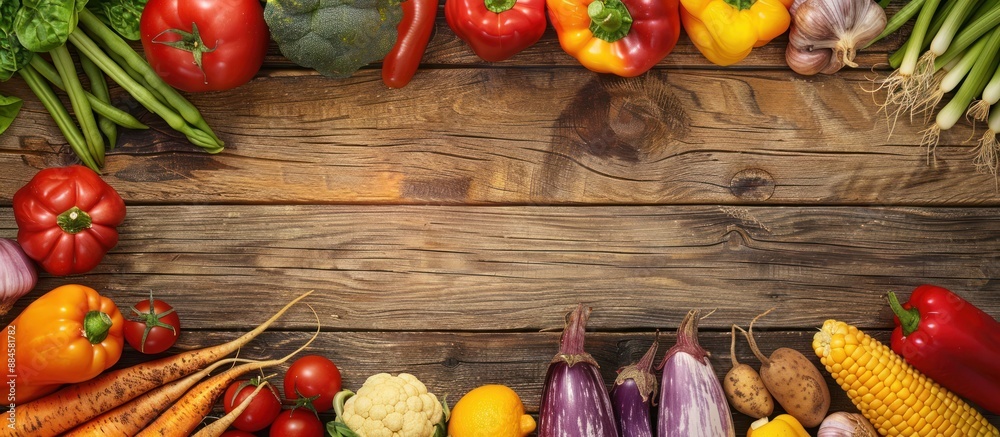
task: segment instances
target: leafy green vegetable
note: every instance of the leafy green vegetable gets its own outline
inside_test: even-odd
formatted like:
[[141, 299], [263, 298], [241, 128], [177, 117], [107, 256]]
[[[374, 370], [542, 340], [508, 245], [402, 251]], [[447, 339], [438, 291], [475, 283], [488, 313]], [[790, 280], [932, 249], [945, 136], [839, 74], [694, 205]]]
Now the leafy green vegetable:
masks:
[[397, 26], [402, 18], [402, 8], [399, 0], [267, 0], [264, 15], [272, 36], [284, 56], [299, 65], [315, 69], [325, 76], [340, 78], [348, 77], [365, 65], [382, 59], [393, 47], [397, 38]]
[[11, 78], [13, 74], [28, 64], [32, 57], [33, 53], [25, 49], [20, 43], [14, 31], [14, 18], [16, 11], [20, 9], [20, 0], [0, 0], [0, 81], [5, 81]]
[[136, 41], [140, 40], [141, 36], [139, 26], [141, 14], [148, 0], [92, 0], [87, 3], [87, 9], [99, 17], [101, 21], [110, 27], [123, 37], [130, 40]]
[[24, 47], [34, 52], [46, 52], [65, 44], [70, 33], [76, 29], [78, 18], [78, 13], [86, 6], [86, 0], [24, 0], [14, 19], [14, 28], [19, 40]]
[[18, 114], [22, 104], [21, 99], [14, 97], [7, 97], [0, 94], [0, 134], [2, 134], [12, 123]]

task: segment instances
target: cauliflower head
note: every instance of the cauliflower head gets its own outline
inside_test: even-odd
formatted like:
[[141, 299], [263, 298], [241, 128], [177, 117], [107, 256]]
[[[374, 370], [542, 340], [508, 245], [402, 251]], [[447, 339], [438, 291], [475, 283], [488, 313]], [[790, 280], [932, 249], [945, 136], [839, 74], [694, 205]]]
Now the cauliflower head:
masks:
[[394, 377], [387, 373], [379, 373], [369, 377], [355, 395], [349, 398], [344, 405], [342, 419], [347, 426], [361, 437], [432, 437], [435, 433], [435, 426], [444, 421], [445, 412], [441, 402], [433, 394], [428, 392], [426, 386], [413, 375], [404, 372]]

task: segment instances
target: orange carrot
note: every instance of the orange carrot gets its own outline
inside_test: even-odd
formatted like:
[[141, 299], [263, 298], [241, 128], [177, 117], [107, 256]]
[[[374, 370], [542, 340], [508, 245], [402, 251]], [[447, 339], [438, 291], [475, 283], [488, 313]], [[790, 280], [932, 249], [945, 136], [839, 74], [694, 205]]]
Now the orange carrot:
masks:
[[107, 372], [87, 381], [70, 385], [52, 394], [25, 404], [16, 406], [13, 426], [0, 427], [0, 436], [20, 436], [49, 437], [58, 435], [153, 389], [193, 373], [233, 353], [263, 332], [293, 305], [313, 292], [309, 291], [293, 300], [261, 325], [236, 339], [224, 344], [186, 352], [111, 372]]
[[221, 360], [203, 370], [150, 391], [79, 426], [64, 435], [82, 437], [100, 435], [106, 437], [120, 436], [127, 437], [135, 434], [163, 412], [189, 389], [220, 366], [237, 362], [252, 362], [252, 360], [231, 358]]
[[255, 388], [251, 394], [232, 410], [227, 414], [221, 418], [204, 427], [191, 437], [220, 437], [227, 429], [231, 425], [232, 425], [243, 411], [247, 409], [252, 401], [258, 394], [260, 390], [269, 384], [266, 380]]
[[309, 346], [318, 337], [319, 329], [313, 337], [301, 347], [280, 359], [248, 363], [229, 369], [202, 382], [190, 390], [159, 417], [135, 436], [140, 437], [163, 436], [190, 435], [211, 411], [218, 397], [222, 395], [230, 384], [242, 375], [248, 372], [282, 364]]

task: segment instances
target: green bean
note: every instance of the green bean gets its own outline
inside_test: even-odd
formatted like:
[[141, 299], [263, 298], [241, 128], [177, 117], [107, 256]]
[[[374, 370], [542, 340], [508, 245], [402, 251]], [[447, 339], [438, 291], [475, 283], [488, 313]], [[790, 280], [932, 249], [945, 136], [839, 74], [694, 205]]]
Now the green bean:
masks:
[[85, 9], [79, 13], [79, 21], [98, 39], [104, 42], [110, 50], [122, 56], [128, 65], [142, 75], [150, 87], [158, 90], [166, 100], [186, 121], [207, 133], [221, 146], [223, 143], [208, 126], [198, 110], [178, 92], [159, 77], [148, 63], [125, 42], [106, 26], [91, 12]]
[[[104, 54], [96, 44], [82, 32], [71, 32], [68, 39], [83, 55], [88, 57], [113, 80], [121, 86], [128, 92], [141, 104], [152, 112], [158, 115], [172, 128], [184, 134], [193, 143], [203, 147], [208, 144], [218, 147], [222, 146], [215, 142], [212, 136], [188, 124], [179, 114], [156, 99], [148, 90], [130, 78], [121, 67]], [[206, 138], [212, 141], [210, 143], [206, 142]]]
[[[96, 97], [109, 104], [111, 103], [110, 94], [108, 86], [103, 73], [90, 59], [85, 56], [80, 56], [80, 64], [91, 85], [91, 93]], [[102, 115], [98, 115], [97, 120], [98, 126], [108, 140], [109, 146], [112, 149], [116, 146], [118, 135], [116, 124]]]
[[[102, 101], [92, 94], [84, 91], [94, 111], [106, 117], [121, 126], [134, 129], [148, 129], [148, 127], [130, 114]], [[55, 68], [40, 56], [33, 56], [30, 62], [35, 71], [61, 90], [65, 90], [64, 85]]]
[[29, 87], [49, 112], [73, 150], [84, 164], [95, 171], [100, 172], [100, 168], [96, 164], [90, 154], [82, 134], [73, 121], [71, 116], [45, 81], [29, 64], [18, 71]]
[[166, 99], [157, 89], [150, 86], [142, 75], [131, 68], [125, 60], [115, 52], [111, 50], [99, 40], [95, 40], [91, 38], [109, 57], [125, 71], [127, 75], [149, 91], [155, 98], [165, 105], [169, 105]]
[[84, 93], [74, 62], [67, 47], [63, 44], [49, 52], [64, 84], [70, 101], [92, 157], [99, 166], [104, 164], [104, 144], [92, 109]]

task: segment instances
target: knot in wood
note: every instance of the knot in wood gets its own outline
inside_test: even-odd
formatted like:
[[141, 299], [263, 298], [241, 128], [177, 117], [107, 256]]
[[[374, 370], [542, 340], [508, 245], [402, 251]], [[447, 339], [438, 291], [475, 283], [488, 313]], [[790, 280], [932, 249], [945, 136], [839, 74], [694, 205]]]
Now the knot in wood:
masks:
[[734, 175], [730, 183], [730, 190], [733, 195], [743, 200], [764, 201], [772, 197], [775, 187], [775, 183], [772, 176], [767, 172], [761, 169], [754, 168], [750, 168], [741, 171]]

